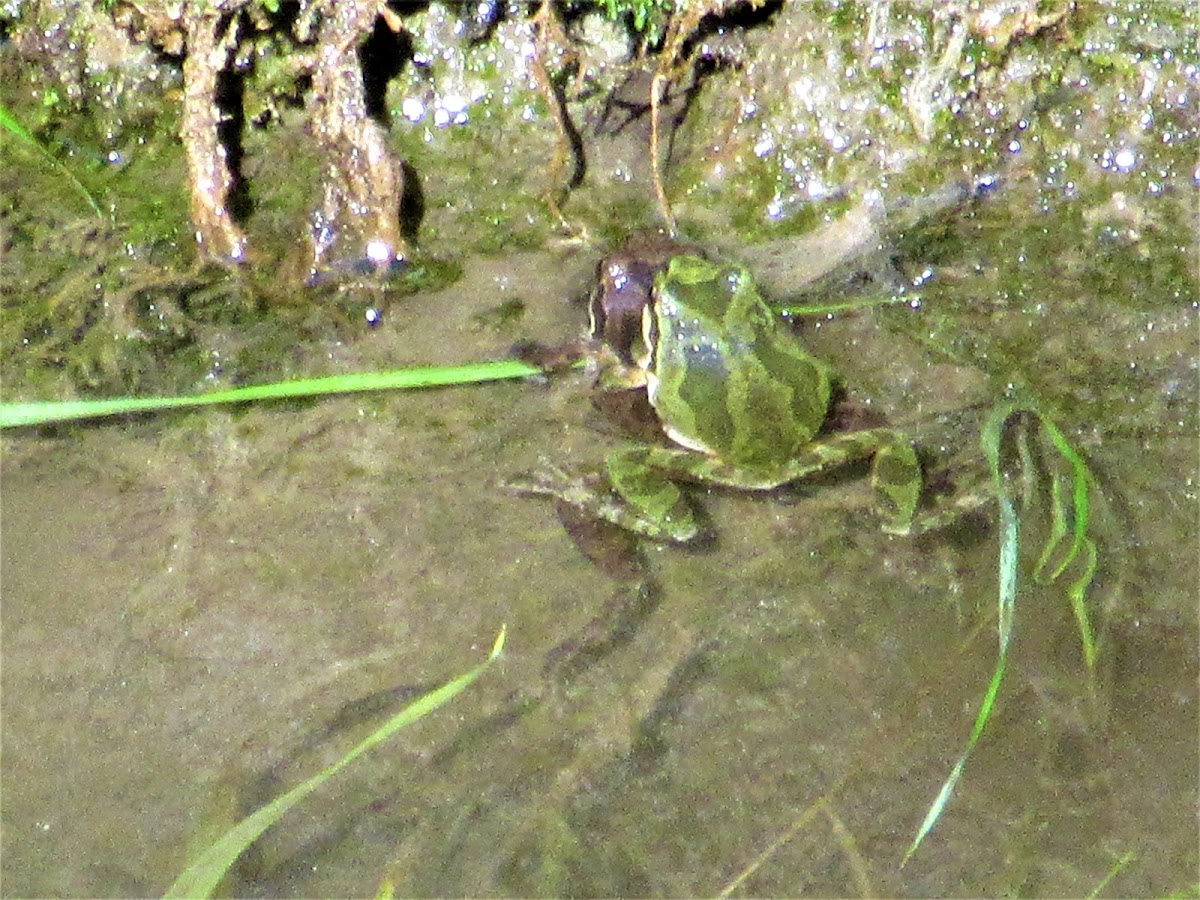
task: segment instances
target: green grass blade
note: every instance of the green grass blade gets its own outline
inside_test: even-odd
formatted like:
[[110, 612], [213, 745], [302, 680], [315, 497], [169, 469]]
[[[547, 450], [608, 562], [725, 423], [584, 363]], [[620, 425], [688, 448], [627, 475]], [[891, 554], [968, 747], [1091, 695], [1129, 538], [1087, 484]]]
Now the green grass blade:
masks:
[[1049, 575], [1046, 580], [1051, 581], [1056, 580], [1073, 562], [1084, 547], [1087, 538], [1090, 516], [1090, 485], [1093, 477], [1087, 464], [1057, 427], [1053, 421], [1044, 416], [1039, 416], [1042, 427], [1046, 430], [1056, 451], [1070, 464], [1073, 483], [1073, 493], [1072, 500], [1073, 514], [1072, 545], [1065, 558]]
[[1129, 864], [1137, 859], [1137, 855], [1133, 851], [1128, 851], [1113, 863], [1114, 864], [1104, 878], [1088, 895], [1088, 900], [1093, 900], [1101, 894], [1111, 881], [1125, 869]]
[[1000, 409], [985, 423], [981, 436], [981, 444], [988, 461], [999, 503], [1000, 515], [1000, 551], [998, 571], [999, 584], [998, 595], [998, 642], [999, 660], [998, 671], [1002, 670], [1011, 636], [1018, 590], [1020, 517], [1006, 487], [1001, 467], [1000, 448], [1005, 424], [1017, 410], [1010, 407]]
[[[1070, 463], [1072, 470], [1071, 477], [1073, 485], [1072, 503], [1072, 544], [1062, 561], [1049, 574], [1044, 576], [1044, 581], [1055, 581], [1073, 563], [1083, 548], [1087, 538], [1090, 515], [1090, 493], [1089, 486], [1091, 475], [1087, 465], [1057, 428], [1051, 420], [1041, 417], [1042, 425], [1047, 431], [1056, 450]], [[1039, 570], [1038, 577], [1043, 578], [1044, 573]]]
[[426, 694], [404, 708], [335, 763], [242, 820], [201, 854], [176, 880], [164, 895], [169, 898], [207, 898], [237, 859], [256, 839], [293, 807], [364, 753], [391, 737], [398, 731], [448, 702], [476, 681], [501, 653], [506, 639], [506, 629], [502, 628], [487, 659], [461, 676]]
[[121, 398], [106, 400], [56, 401], [0, 404], [0, 428], [47, 424], [79, 419], [220, 404], [396, 389], [415, 389], [527, 377], [540, 373], [540, 369], [515, 360], [459, 366], [405, 369], [389, 372], [342, 375], [261, 385], [182, 397]]
[[1042, 573], [1046, 571], [1058, 548], [1070, 529], [1068, 525], [1068, 508], [1063, 496], [1064, 477], [1055, 473], [1051, 479], [1051, 523], [1050, 532], [1043, 545], [1042, 553], [1034, 568], [1035, 578], [1041, 580]]
[[98, 218], [103, 218], [103, 213], [93, 197], [73, 173], [61, 163], [39, 142], [29, 132], [4, 106], [0, 103], [0, 130], [10, 133], [34, 149], [53, 167], [59, 171], [68, 179], [90, 206]]
[[[1010, 642], [1017, 587], [1017, 562], [1019, 555], [1019, 518], [1011, 499], [998, 484], [1000, 490], [1001, 522], [1000, 584], [999, 601], [999, 634], [1000, 644], [996, 667], [965, 747], [927, 812], [912, 842], [901, 860], [901, 867], [914, 855], [927, 835], [932, 831], [948, 803], [960, 779], [970, 755], [981, 737], [992, 714], [1006, 672], [1008, 647]], [[1005, 414], [995, 427], [1000, 428], [1010, 414]], [[997, 455], [995, 473], [999, 472]]]
[[911, 303], [915, 301], [912, 297], [888, 295], [872, 297], [841, 302], [817, 304], [793, 305], [777, 307], [777, 311], [788, 316], [804, 316], [823, 315], [902, 303]]
[[1095, 575], [1098, 559], [1098, 553], [1094, 541], [1088, 538], [1084, 545], [1087, 556], [1087, 561], [1082, 574], [1068, 589], [1072, 610], [1077, 623], [1084, 654], [1084, 660], [1089, 672], [1094, 672], [1098, 656], [1098, 646], [1086, 600], [1086, 594]]
[[[1021, 509], [1023, 513], [1032, 511], [1037, 493], [1037, 476], [1038, 468], [1031, 443], [1030, 429], [1026, 427], [1020, 427], [1016, 435], [1016, 446], [1021, 487], [1020, 491], [1021, 503]], [[1010, 415], [1016, 414], [1017, 410], [1013, 410]]]
[[[1051, 527], [1033, 574], [1041, 584], [1056, 581], [1083, 553], [1083, 572], [1066, 590], [1078, 626], [1087, 666], [1093, 671], [1097, 655], [1097, 645], [1086, 602], [1086, 594], [1096, 571], [1098, 555], [1095, 543], [1089, 535], [1090, 515], [1090, 488], [1093, 478], [1087, 464], [1053, 422], [1038, 410], [1012, 404], [997, 409], [985, 422], [981, 435], [981, 446], [988, 461], [1000, 508], [1000, 540], [998, 610], [998, 655], [996, 667], [966, 746], [928, 811], [900, 865], [907, 862], [934, 827], [950, 799], [969, 758], [989, 720], [1003, 680], [1015, 614], [1015, 602], [1018, 591], [1020, 516], [1007, 490], [1001, 467], [1001, 445], [1009, 419], [1022, 412], [1035, 416], [1058, 454], [1070, 464], [1071, 500], [1067, 503], [1063, 486], [1068, 479], [1053, 473], [1051, 477]], [[1027, 486], [1033, 479], [1033, 455], [1019, 434], [1018, 454]], [[1050, 562], [1069, 533], [1072, 542], [1063, 559], [1048, 573]], [[1030, 492], [1026, 487], [1024, 508], [1028, 508]]]
[[[1053, 448], [1071, 467], [1070, 478], [1073, 486], [1070, 504], [1071, 544], [1063, 557], [1053, 569], [1047, 571], [1057, 545], [1065, 538], [1065, 534], [1054, 533], [1055, 548], [1047, 546], [1034, 572], [1035, 579], [1044, 584], [1056, 581], [1083, 553], [1084, 561], [1082, 574], [1067, 590], [1079, 632], [1088, 671], [1093, 671], [1098, 655], [1095, 633], [1086, 601], [1086, 594], [1092, 582], [1097, 566], [1097, 548], [1089, 535], [1091, 512], [1091, 487], [1095, 480], [1088, 465], [1051, 419], [1039, 413], [1039, 421], [1049, 437]], [[1067, 505], [1059, 490], [1055, 492], [1055, 518], [1068, 519], [1065, 509]]]

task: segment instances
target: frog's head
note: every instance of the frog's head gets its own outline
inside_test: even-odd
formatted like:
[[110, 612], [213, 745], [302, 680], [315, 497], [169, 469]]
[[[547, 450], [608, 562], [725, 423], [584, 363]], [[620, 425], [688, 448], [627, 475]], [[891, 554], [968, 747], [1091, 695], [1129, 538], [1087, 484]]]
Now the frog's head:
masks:
[[632, 366], [647, 355], [643, 337], [643, 320], [645, 311], [651, 302], [655, 276], [663, 267], [617, 252], [602, 260], [599, 267], [597, 286], [590, 299], [589, 316], [591, 336], [612, 350], [624, 364]]
[[698, 248], [677, 241], [659, 232], [641, 231], [633, 234], [616, 250], [602, 259], [598, 267], [597, 284], [589, 303], [590, 331], [592, 337], [604, 344], [627, 366], [643, 365], [650, 353], [643, 334], [645, 312], [652, 302], [656, 279], [674, 257], [684, 253], [698, 254]]

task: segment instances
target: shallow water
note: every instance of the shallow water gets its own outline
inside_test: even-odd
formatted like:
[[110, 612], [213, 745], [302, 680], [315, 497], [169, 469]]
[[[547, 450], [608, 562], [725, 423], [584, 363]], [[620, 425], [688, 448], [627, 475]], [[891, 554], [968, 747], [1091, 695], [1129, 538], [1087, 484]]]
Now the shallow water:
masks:
[[[335, 759], [405, 700], [480, 661], [502, 623], [510, 634], [503, 661], [463, 698], [398, 737], [291, 814], [244, 862], [232, 891], [248, 895], [371, 895], [387, 874], [399, 895], [693, 895], [717, 893], [759, 859], [740, 891], [751, 894], [1084, 895], [1132, 854], [1106, 891], [1129, 896], [1179, 891], [1195, 879], [1197, 511], [1195, 305], [1188, 297], [1159, 295], [1131, 310], [1124, 295], [1079, 289], [1110, 262], [1086, 271], [1012, 263], [1044, 299], [1038, 307], [949, 273], [917, 311], [854, 314], [807, 327], [806, 340], [844, 373], [849, 394], [912, 426], [926, 448], [975, 453], [969, 404], [996, 401], [996, 353], [948, 360], [922, 338], [954, 322], [992, 351], [1036, 348], [1028, 382], [1060, 407], [1064, 431], [1086, 451], [1104, 486], [1102, 563], [1090, 600], [1108, 612], [1102, 677], [1090, 699], [1063, 588], [1023, 582], [1008, 682], [992, 723], [938, 829], [905, 869], [898, 862], [967, 737], [994, 662], [995, 533], [987, 522], [911, 540], [879, 532], [862, 478], [837, 478], [768, 498], [698, 492], [719, 537], [709, 549], [646, 549], [661, 592], [631, 641], [550, 691], [538, 689], [545, 655], [593, 617], [613, 587], [578, 555], [546, 503], [505, 494], [497, 482], [546, 458], [585, 464], [617, 441], [590, 411], [583, 377], [148, 418], [6, 438], [3, 466], [4, 894], [73, 896], [161, 894], [204, 831], [233, 820]], [[529, 253], [469, 262], [464, 279], [439, 295], [412, 297], [356, 343], [302, 349], [349, 371], [500, 357], [518, 336], [551, 340], [576, 333], [593, 255]], [[530, 311], [515, 333], [476, 328], [474, 316], [514, 296]], [[1012, 231], [990, 262], [1001, 271], [1020, 231]], [[985, 230], [975, 215], [960, 224], [977, 237]], [[1150, 251], [1183, 252], [1180, 237]]]

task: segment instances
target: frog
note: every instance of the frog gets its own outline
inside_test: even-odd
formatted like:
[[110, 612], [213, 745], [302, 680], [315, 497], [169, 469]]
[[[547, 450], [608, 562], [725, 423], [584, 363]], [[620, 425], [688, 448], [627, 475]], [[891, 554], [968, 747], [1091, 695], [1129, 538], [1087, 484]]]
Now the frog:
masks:
[[870, 479], [882, 502], [884, 532], [910, 534], [922, 492], [923, 474], [914, 445], [902, 432], [885, 427], [842, 433], [826, 433], [835, 378], [832, 368], [803, 347], [787, 322], [766, 303], [746, 267], [713, 261], [686, 246], [673, 253], [660, 245], [654, 255], [635, 265], [622, 252], [600, 263], [600, 284], [591, 301], [591, 322], [598, 391], [642, 391], [664, 441], [623, 447], [606, 457], [602, 474], [577, 478], [556, 470], [525, 486], [527, 491], [544, 494], [611, 525], [652, 540], [687, 544], [701, 537], [705, 531], [681, 484], [690, 483], [747, 491], [769, 491], [856, 460], [870, 460]]

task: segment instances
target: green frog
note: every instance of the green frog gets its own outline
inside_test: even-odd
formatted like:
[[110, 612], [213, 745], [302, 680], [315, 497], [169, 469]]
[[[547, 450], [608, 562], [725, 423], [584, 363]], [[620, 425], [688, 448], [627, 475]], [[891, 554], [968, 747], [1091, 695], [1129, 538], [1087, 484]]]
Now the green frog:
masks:
[[847, 462], [871, 458], [871, 479], [884, 505], [884, 530], [898, 535], [910, 532], [922, 489], [922, 471], [912, 444], [904, 435], [887, 427], [847, 433], [821, 434], [830, 409], [832, 373], [825, 363], [806, 352], [784, 322], [761, 298], [747, 269], [713, 262], [688, 249], [671, 255], [661, 247], [636, 266], [625, 251], [600, 265], [600, 286], [592, 301], [592, 332], [597, 345], [598, 386], [601, 391], [642, 391], [669, 446], [633, 446], [614, 451], [606, 460], [603, 477], [571, 478], [560, 472], [547, 473], [523, 489], [549, 495], [586, 514], [648, 538], [688, 543], [702, 533], [698, 519], [678, 483], [689, 482], [747, 490], [770, 490]]

